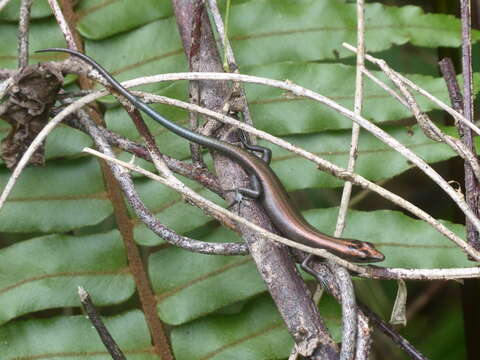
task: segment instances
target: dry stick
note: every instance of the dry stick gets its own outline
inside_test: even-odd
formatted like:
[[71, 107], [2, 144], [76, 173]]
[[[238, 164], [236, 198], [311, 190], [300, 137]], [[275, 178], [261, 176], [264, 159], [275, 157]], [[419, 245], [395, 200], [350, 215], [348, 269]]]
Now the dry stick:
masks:
[[[379, 66], [384, 72], [389, 73], [395, 73], [395, 76], [399, 78], [400, 80], [413, 89], [430, 100], [442, 109], [454, 117], [458, 121], [464, 124], [477, 134], [480, 135], [480, 129], [473, 123], [469, 121], [461, 114], [422, 88], [417, 85], [401, 74], [391, 69], [385, 61], [374, 57], [370, 55], [366, 54], [365, 58], [369, 61]], [[341, 44], [347, 49], [355, 53], [357, 51], [355, 47], [347, 43]]]
[[[298, 350], [303, 356], [310, 356], [311, 360], [320, 358], [335, 360], [338, 356], [338, 348], [331, 337], [323, 321], [319, 316], [317, 308], [311, 299], [310, 294], [297, 269], [287, 249], [272, 243], [260, 236], [254, 231], [239, 224], [239, 228], [246, 243], [250, 248], [252, 257], [287, 327], [289, 332], [294, 339]], [[226, 82], [219, 82], [202, 81], [201, 84], [210, 84], [212, 91], [203, 93], [202, 99], [207, 109], [219, 109], [218, 104], [225, 111], [238, 112], [238, 92], [236, 84], [229, 88]], [[211, 56], [202, 56], [197, 68], [190, 68], [189, 70], [209, 71], [214, 68], [220, 68], [217, 72], [223, 70], [210, 22], [205, 10], [202, 22], [202, 53]], [[249, 178], [236, 162], [213, 152], [214, 164], [220, 181], [223, 187], [228, 189], [242, 187]], [[177, 21], [181, 33], [188, 29], [188, 23], [180, 13], [188, 14], [192, 18], [192, 3], [204, 2], [204, 0], [189, 1], [185, 0], [173, 0]], [[243, 214], [266, 228], [273, 230], [273, 225], [262, 208], [258, 203], [252, 203], [243, 208]], [[238, 132], [225, 125], [221, 130], [224, 139], [230, 139], [234, 141], [238, 140]], [[182, 36], [182, 41], [188, 55], [191, 44], [187, 37]]]
[[[411, 111], [417, 120], [422, 130], [426, 136], [435, 141], [443, 142], [448, 145], [463, 159], [470, 164], [477, 179], [480, 179], [480, 165], [478, 160], [473, 152], [459, 140], [453, 137], [447, 135], [440, 130], [420, 108], [414, 97], [409, 92], [401, 76], [390, 68], [384, 62], [380, 62], [379, 65], [392, 82], [397, 86], [404, 96], [403, 100], [398, 100]], [[377, 83], [383, 83], [372, 74], [369, 74], [371, 78], [376, 80]], [[389, 92], [398, 99], [398, 97]]]
[[[365, 49], [365, 30], [364, 7], [364, 0], [357, 0], [357, 43], [356, 72], [354, 111], [355, 115], [361, 116], [363, 99], [363, 76], [362, 71], [364, 67]], [[345, 221], [351, 194], [352, 184], [349, 180], [344, 185], [339, 212], [337, 219], [336, 227], [334, 236], [341, 237], [342, 234], [345, 227]], [[351, 144], [347, 169], [349, 172], [354, 172], [356, 164], [356, 160], [358, 155], [358, 148], [360, 129], [359, 123], [352, 123], [352, 133]]]
[[28, 61], [29, 59], [28, 55], [29, 33], [29, 27], [31, 7], [34, 0], [22, 0], [20, 7], [20, 17], [18, 31], [18, 67], [22, 68], [28, 65]]
[[12, 76], [8, 78], [0, 84], [0, 99], [4, 98], [3, 97], [11, 87], [14, 83], [13, 76]]
[[87, 314], [90, 321], [96, 330], [102, 342], [107, 350], [114, 360], [126, 360], [124, 355], [120, 348], [111, 335], [103, 322], [97, 310], [94, 305], [92, 300], [90, 296], [87, 292], [83, 287], [79, 286], [78, 288], [78, 292], [82, 306]]
[[368, 268], [368, 274], [363, 273], [357, 275], [360, 277], [375, 279], [384, 279], [395, 280], [399, 279], [412, 280], [453, 280], [475, 278], [480, 278], [480, 267], [454, 268], [450, 268], [444, 269], [440, 268], [434, 269], [415, 269], [393, 268], [384, 268], [373, 266]]
[[[464, 92], [463, 114], [468, 121], [473, 123], [474, 119], [473, 100], [474, 95], [473, 90], [472, 50], [471, 41], [471, 5], [470, 0], [460, 0], [461, 11], [462, 31], [462, 71], [464, 82]], [[467, 176], [471, 178], [471, 173], [474, 169], [465, 168], [466, 193], [467, 201], [478, 216], [479, 211], [478, 207], [479, 185], [479, 179], [469, 179], [467, 184]], [[475, 249], [480, 249], [479, 231], [473, 227], [469, 220], [467, 223], [467, 240]], [[475, 153], [475, 148], [473, 144], [473, 135], [468, 131], [462, 129], [461, 136], [463, 132], [462, 141]]]
[[[328, 264], [335, 276], [336, 280], [341, 292], [342, 317], [343, 333], [340, 360], [351, 360], [354, 355], [355, 345], [357, 338], [357, 309], [354, 288], [350, 277], [348, 271], [333, 264]], [[365, 43], [365, 17], [364, 0], [357, 0], [357, 48], [355, 93], [354, 112], [357, 116], [361, 116], [363, 97], [363, 77], [362, 70], [364, 67]], [[346, 181], [344, 185], [342, 195], [334, 236], [341, 237], [345, 227], [347, 211], [348, 211], [352, 188], [352, 182]], [[347, 171], [354, 172], [358, 153], [358, 149], [360, 130], [359, 124], [353, 122], [352, 129], [351, 143]]]
[[[128, 260], [128, 265], [133, 276], [142, 307], [152, 339], [153, 344], [156, 354], [167, 360], [172, 360], [174, 359], [164, 326], [160, 320], [157, 313], [157, 303], [137, 245], [134, 240], [133, 225], [119, 187], [113, 178], [115, 174], [106, 166], [102, 166], [103, 172], [109, 177], [107, 185], [114, 207], [116, 220], [121, 234]], [[93, 123], [84, 110], [78, 110], [78, 115], [83, 124], [93, 126]], [[147, 141], [147, 147], [151, 150], [151, 142]], [[155, 159], [155, 154], [151, 154], [152, 158]], [[144, 121], [140, 120], [136, 124]], [[137, 110], [136, 114], [140, 116]], [[144, 129], [139, 125], [140, 128]]]
[[375, 325], [375, 326], [387, 336], [394, 342], [398, 345], [409, 355], [411, 359], [418, 360], [427, 360], [429, 359], [422, 354], [406, 339], [401, 336], [392, 326], [388, 324], [380, 318], [377, 314], [372, 311], [366, 306], [362, 304], [359, 304], [359, 307], [362, 312], [364, 312]]
[[395, 73], [388, 74], [390, 78], [397, 86], [404, 96], [406, 100], [408, 107], [415, 117], [425, 135], [434, 141], [442, 142], [446, 144], [470, 165], [476, 178], [480, 180], [480, 165], [477, 158], [470, 148], [469, 148], [456, 138], [447, 135], [437, 127], [425, 113], [421, 110], [419, 105], [401, 80], [397, 77]]
[[393, 97], [403, 105], [408, 108], [409, 106], [405, 99], [395, 91], [389, 87], [389, 86], [379, 79], [371, 72], [367, 69], [363, 68], [362, 72], [374, 82], [382, 88]]
[[[191, 23], [190, 34], [189, 34], [192, 44], [191, 44], [189, 53], [187, 56], [189, 63], [189, 70], [194, 70], [199, 64], [201, 60], [201, 49], [200, 51], [202, 40], [202, 17], [205, 3], [196, 1], [195, 3], [191, 18], [189, 20]], [[199, 168], [206, 168], [206, 166], [202, 154], [200, 145], [193, 142], [189, 142], [192, 163]], [[200, 104], [201, 87], [199, 81], [191, 81], [189, 84], [189, 103]], [[199, 132], [199, 113], [189, 112], [189, 116], [190, 130]], [[184, 30], [187, 31], [188, 27]]]
[[357, 324], [357, 338], [355, 354], [354, 360], [366, 360], [370, 359], [370, 355], [372, 342], [373, 327], [371, 326], [368, 317], [359, 310], [358, 309]]
[[[208, 4], [212, 14], [213, 19], [225, 51], [226, 58], [228, 66], [230, 71], [238, 73], [238, 66], [232, 49], [231, 44], [226, 34], [226, 30], [218, 7], [217, 0], [208, 0]], [[248, 103], [246, 100], [246, 94], [243, 85], [239, 83], [235, 83], [239, 85], [240, 98], [242, 102], [242, 113], [244, 121], [249, 125], [253, 126], [253, 121], [249, 109]]]
[[[457, 83], [454, 67], [450, 58], [444, 58], [439, 63], [442, 74], [445, 80], [453, 108], [461, 113], [463, 112], [463, 100], [461, 91], [458, 82]], [[465, 190], [467, 202], [472, 209], [478, 209], [478, 197], [479, 195], [478, 182], [474, 175], [473, 170], [469, 164], [465, 161], [464, 165], [465, 181]], [[464, 124], [458, 122], [454, 123], [457, 127], [461, 138], [465, 145], [473, 152], [475, 152], [475, 148], [473, 142], [473, 133]], [[478, 232], [474, 228], [469, 220], [466, 218], [467, 239], [471, 244], [475, 243], [478, 236]]]
[[56, 0], [48, 0], [49, 5], [62, 32], [67, 43], [69, 49], [78, 50], [77, 44], [76, 44], [74, 36], [67, 21], [66, 21], [62, 11], [59, 6]]
[[[359, 303], [359, 323], [368, 322], [365, 318], [366, 316], [383, 332], [389, 337], [414, 359], [425, 359], [418, 351], [392, 327], [388, 325], [375, 313], [362, 303]], [[333, 273], [327, 268], [318, 263], [316, 263], [311, 266], [304, 267], [304, 269], [318, 279], [319, 282], [327, 284], [326, 289], [333, 297], [339, 301], [341, 301], [340, 289], [339, 289], [338, 284], [333, 277]], [[369, 337], [366, 341], [371, 341]], [[361, 354], [364, 358], [365, 353]], [[359, 328], [360, 331], [364, 330]]]

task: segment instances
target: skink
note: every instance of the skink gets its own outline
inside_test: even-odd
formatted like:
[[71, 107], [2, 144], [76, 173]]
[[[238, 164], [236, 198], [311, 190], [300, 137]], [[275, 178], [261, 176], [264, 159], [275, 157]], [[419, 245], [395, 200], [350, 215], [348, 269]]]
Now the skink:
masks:
[[[218, 152], [238, 163], [250, 177], [251, 189], [241, 188], [236, 190], [242, 195], [260, 200], [267, 214], [275, 226], [282, 235], [294, 241], [316, 248], [322, 248], [344, 259], [355, 262], [376, 262], [384, 260], [384, 255], [376, 249], [372, 243], [357, 240], [332, 237], [321, 232], [308, 223], [291, 200], [285, 188], [269, 165], [271, 154], [269, 149], [257, 146], [244, 144], [247, 150], [231, 144], [220, 140], [202, 135], [169, 121], [132, 94], [117, 81], [101, 66], [88, 56], [73, 50], [60, 48], [49, 48], [36, 52], [65, 52], [77, 57], [91, 65], [103, 76], [113, 89], [129, 100], [134, 106], [141, 110], [153, 119], [172, 132], [190, 141]], [[248, 150], [262, 152], [264, 157], [260, 158], [248, 151]]]

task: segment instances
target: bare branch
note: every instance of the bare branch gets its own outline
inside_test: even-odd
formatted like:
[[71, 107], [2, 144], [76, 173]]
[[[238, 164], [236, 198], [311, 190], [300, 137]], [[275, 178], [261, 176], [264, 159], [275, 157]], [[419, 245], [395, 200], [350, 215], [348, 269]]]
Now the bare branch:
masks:
[[48, 0], [51, 9], [62, 32], [67, 43], [69, 49], [78, 50], [73, 33], [70, 28], [57, 2], [57, 0]]
[[[400, 80], [413, 89], [430, 100], [442, 109], [454, 117], [454, 119], [463, 123], [471, 129], [477, 134], [480, 135], [480, 129], [476, 125], [469, 121], [461, 114], [416, 84], [411, 81], [400, 73], [395, 72], [396, 78], [397, 76]], [[374, 57], [370, 55], [366, 54], [365, 58], [369, 61], [377, 65], [384, 71], [390, 72], [394, 72], [388, 65], [385, 61]], [[345, 43], [341, 44], [347, 49], [353, 52], [356, 52], [356, 48], [350, 44]]]
[[102, 342], [107, 350], [114, 360], [126, 360], [124, 355], [120, 348], [111, 335], [103, 322], [100, 315], [95, 307], [91, 298], [84, 288], [79, 286], [78, 288], [78, 292], [82, 306], [87, 314], [90, 321], [96, 330]]
[[[470, 123], [474, 123], [474, 107], [473, 103], [474, 99], [473, 80], [472, 57], [471, 30], [471, 0], [460, 0], [462, 31], [462, 73], [464, 81], [464, 91], [463, 114]], [[475, 167], [470, 163], [471, 168], [465, 167], [465, 179], [469, 186], [466, 190], [467, 201], [477, 214], [479, 214], [479, 204], [478, 195], [480, 178], [477, 176]], [[470, 221], [467, 222], [467, 240], [475, 249], [480, 249], [480, 240], [479, 229], [475, 229], [472, 225]], [[472, 151], [476, 160], [475, 147], [473, 144], [473, 134], [465, 129], [463, 139], [468, 149]], [[477, 179], [471, 179], [471, 172], [475, 173]]]
[[[457, 83], [454, 67], [451, 59], [445, 58], [439, 62], [442, 73], [446, 82], [452, 105], [454, 109], [463, 114], [463, 97], [458, 82]], [[466, 201], [472, 209], [477, 209], [477, 214], [478, 212], [479, 182], [475, 177], [474, 171], [469, 163], [465, 162], [464, 166], [465, 180], [465, 187]], [[455, 124], [457, 127], [461, 138], [466, 147], [471, 150], [474, 155], [475, 153], [475, 147], [473, 141], [473, 135], [470, 129], [466, 127], [463, 123], [456, 121]], [[478, 233], [469, 220], [466, 218], [467, 241], [475, 247], [475, 244], [478, 240]]]
[[22, 0], [20, 7], [20, 18], [18, 30], [18, 67], [22, 68], [28, 65], [28, 58], [29, 31], [30, 13], [33, 0]]

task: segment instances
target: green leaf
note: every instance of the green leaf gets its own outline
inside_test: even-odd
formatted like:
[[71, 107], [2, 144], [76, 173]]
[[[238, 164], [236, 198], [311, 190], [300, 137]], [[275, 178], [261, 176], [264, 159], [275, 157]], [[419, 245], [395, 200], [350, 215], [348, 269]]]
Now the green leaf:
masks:
[[[333, 59], [340, 57], [349, 57], [353, 54], [342, 47], [343, 41], [356, 45], [356, 4], [342, 1], [288, 0], [259, 0], [232, 7], [230, 14], [229, 36], [232, 42], [237, 60], [240, 66], [264, 64], [286, 61], [303, 61]], [[395, 45], [399, 45], [409, 42], [415, 45], [430, 47], [445, 46], [458, 47], [461, 43], [461, 25], [459, 20], [452, 16], [440, 14], [424, 14], [419, 6], [390, 7], [374, 3], [366, 5], [366, 42], [369, 53], [385, 50]], [[475, 41], [480, 37], [476, 30], [472, 36]]]
[[123, 32], [127, 31], [155, 20], [172, 15], [171, 1], [141, 0], [141, 7], [137, 2], [129, 0], [124, 0], [109, 2], [102, 0], [87, 0], [80, 2], [78, 8], [76, 9], [78, 18], [77, 29], [85, 38], [98, 40]]
[[132, 296], [135, 290], [133, 278], [128, 272], [124, 250], [120, 236], [116, 230], [103, 234], [98, 234], [78, 237], [62, 235], [53, 235], [36, 238], [15, 244], [0, 250], [0, 309], [0, 324], [18, 316], [41, 310], [61, 307], [80, 306], [77, 290], [77, 286], [83, 286], [92, 296], [96, 305], [100, 306], [120, 303]]
[[92, 139], [86, 134], [78, 130], [65, 126], [57, 126], [47, 138], [45, 148], [45, 157], [47, 160], [59, 158], [70, 157], [80, 154], [84, 147], [91, 147], [93, 143]]
[[[288, 96], [283, 90], [262, 86], [247, 84], [246, 89], [255, 126], [268, 132], [277, 135], [308, 133], [333, 129], [343, 129], [352, 127], [352, 121], [323, 105], [308, 99]], [[293, 63], [282, 63], [249, 68], [244, 70], [249, 74], [280, 80], [288, 80], [324, 95], [337, 102], [348, 109], [353, 109], [355, 89], [355, 67], [337, 64]], [[371, 80], [365, 79], [362, 116], [376, 123], [391, 121], [412, 117], [411, 112]], [[449, 104], [449, 98], [443, 78], [420, 75], [408, 75], [409, 79], [443, 101]], [[416, 98], [422, 110], [426, 112], [439, 108], [421, 95]], [[383, 81], [389, 84], [388, 78], [379, 71], [371, 72]], [[477, 85], [475, 93], [480, 91]], [[477, 73], [476, 78], [480, 80]]]
[[[140, 179], [135, 182], [137, 191], [148, 208], [157, 216], [161, 223], [179, 233], [186, 233], [204, 225], [213, 219], [206, 215], [198, 208], [184, 202], [180, 195], [167, 187], [151, 180], [144, 180]], [[142, 245], [149, 246], [161, 244], [164, 240], [147, 228], [143, 222], [135, 222], [134, 231], [136, 242]], [[193, 182], [182, 179], [187, 185], [191, 187], [204, 197], [217, 203], [223, 201], [219, 197], [207, 190], [201, 188]]]
[[[92, 145], [92, 141], [90, 137], [81, 131], [62, 125], [55, 128], [49, 135], [47, 138], [45, 148], [45, 159], [48, 160], [59, 158], [70, 157], [79, 154], [84, 147], [89, 147]], [[0, 119], [0, 140], [3, 140], [8, 134], [10, 130], [10, 126], [4, 121]]]
[[452, 306], [456, 298], [451, 295], [452, 301], [448, 306], [443, 306], [441, 311], [437, 312], [436, 322], [443, 325], [432, 327], [432, 323], [431, 318], [423, 318], [423, 323], [416, 326], [409, 326], [410, 330], [414, 335], [406, 335], [411, 339], [416, 338], [418, 343], [418, 349], [430, 359], [466, 359], [466, 354], [463, 314], [460, 306]]
[[[55, 359], [82, 360], [86, 359], [97, 360], [110, 360], [111, 358], [101, 341], [96, 331], [85, 316], [64, 316], [45, 319], [25, 320], [14, 322], [0, 328], [0, 352], [4, 360], [37, 359]], [[148, 329], [145, 323], [145, 318], [141, 312], [135, 310], [118, 315], [103, 318], [106, 326], [128, 359], [137, 360], [158, 360], [159, 358], [153, 354]]]
[[[7, 4], [0, 12], [0, 20], [15, 21], [19, 19], [20, 0], [10, 0]], [[36, 19], [44, 17], [51, 16], [52, 14], [49, 6], [47, 0], [37, 0], [33, 2], [30, 17], [32, 19]]]
[[[234, 360], [239, 359], [246, 360], [279, 359], [287, 358], [294, 344], [285, 327], [273, 303], [268, 296], [253, 298], [240, 314], [228, 315], [214, 315], [174, 328], [172, 332], [172, 343], [177, 360], [194, 360], [198, 359], [225, 360]], [[322, 316], [326, 320], [330, 330], [334, 333], [334, 337], [338, 339], [340, 325], [338, 308], [331, 298], [323, 297], [319, 308]]]
[[[49, 162], [46, 167], [42, 168], [29, 167], [23, 171], [4, 207], [1, 212], [0, 232], [56, 232], [69, 231], [80, 227], [98, 224], [112, 213], [112, 206], [106, 195], [103, 185], [103, 181], [97, 160], [90, 158], [73, 160]], [[11, 174], [9, 170], [3, 169], [0, 172], [0, 188], [3, 189]]]
[[[347, 217], [347, 226], [342, 237], [373, 242], [378, 249], [385, 254], [386, 260], [378, 265], [392, 267], [417, 268], [445, 268], [474, 266], [476, 264], [466, 259], [466, 255], [457, 246], [426, 223], [412, 218], [398, 211], [384, 210], [366, 212], [350, 210]], [[304, 214], [308, 221], [318, 229], [328, 234], [333, 234], [338, 212], [338, 208], [308, 210]], [[465, 229], [463, 225], [442, 221], [442, 223], [459, 236], [465, 239]]]
[[[180, 72], [188, 70], [184, 53], [179, 38], [178, 31], [174, 31], [176, 24], [173, 18], [155, 21], [137, 29], [108, 38], [101, 41], [85, 41], [85, 52], [121, 80], [159, 73]], [[157, 91], [168, 86], [166, 82], [141, 88], [151, 91]], [[159, 37], [159, 33], [167, 36]]]
[[[187, 142], [181, 141], [179, 137], [166, 129], [147, 116], [143, 115], [144, 120], [152, 133], [155, 137], [159, 146], [161, 146], [162, 152], [177, 158], [184, 158], [189, 156], [189, 147]], [[110, 130], [129, 138], [132, 140], [139, 142], [143, 141], [131, 119], [122, 107], [117, 106], [107, 110], [105, 114], [105, 122]], [[183, 126], [189, 126], [188, 120], [188, 113], [181, 109], [170, 106], [158, 104], [153, 104], [152, 107], [163, 116], [176, 122]], [[185, 83], [181, 82], [177, 82], [157, 92], [158, 94], [186, 101], [187, 88]], [[105, 97], [103, 101], [109, 101]], [[117, 100], [110, 99], [112, 102]]]
[[[411, 168], [412, 164], [404, 157], [366, 131], [362, 131], [360, 135], [357, 166], [355, 172], [372, 181], [377, 181], [394, 177]], [[286, 150], [265, 142], [260, 143], [271, 148], [273, 152], [272, 168], [278, 174], [286, 188], [290, 191], [307, 188], [326, 187], [335, 187], [342, 186], [343, 182], [324, 172], [317, 169], [315, 164], [297, 156]], [[334, 131], [307, 135], [289, 136], [284, 139], [333, 163], [343, 167], [347, 167], [351, 136], [351, 131]], [[435, 142], [425, 137], [418, 125], [410, 128], [399, 126], [392, 126], [385, 129], [388, 133], [429, 163], [433, 163], [449, 159], [457, 155], [449, 147], [442, 143]], [[450, 135], [454, 134], [455, 128], [444, 128]], [[302, 174], [301, 178], [295, 174]]]
[[[250, 257], [223, 257], [189, 253], [177, 248], [168, 247], [161, 249], [150, 257], [149, 272], [158, 302], [158, 312], [163, 321], [173, 325], [178, 325], [216, 311], [224, 307], [250, 298], [264, 291], [264, 286]], [[373, 242], [386, 256], [386, 260], [379, 265], [386, 266], [412, 268], [441, 268], [474, 266], [460, 249], [423, 221], [413, 219], [397, 211], [386, 210], [367, 212], [350, 210], [348, 214], [344, 237]], [[324, 233], [333, 234], [338, 208], [315, 209], [304, 212], [308, 222]], [[237, 235], [223, 228], [219, 228], [200, 238], [205, 241], [222, 242], [240, 241]], [[445, 225], [462, 238], [465, 234], [464, 226], [444, 221]], [[180, 268], [178, 264], [189, 264]]]
[[[151, 256], [149, 263], [149, 273], [157, 300], [158, 314], [164, 322], [174, 325], [178, 325], [212, 312], [238, 301], [246, 299], [265, 291], [265, 286], [256, 269], [255, 265], [249, 256], [212, 256], [191, 253], [174, 247], [162, 249]], [[239, 241], [238, 236], [222, 227], [208, 235], [208, 241], [217, 242]], [[188, 264], [188, 266], [179, 266], [179, 264]]]
[[[56, 59], [65, 59], [64, 55], [56, 55], [33, 54], [33, 51], [50, 47], [65, 47], [65, 41], [62, 34], [59, 30], [58, 25], [54, 19], [32, 21], [30, 24], [29, 40], [30, 60], [33, 64], [37, 61], [44, 61]], [[0, 46], [0, 68], [8, 68], [15, 69], [18, 65], [17, 40], [18, 24], [0, 22], [0, 31], [2, 42], [2, 46]]]

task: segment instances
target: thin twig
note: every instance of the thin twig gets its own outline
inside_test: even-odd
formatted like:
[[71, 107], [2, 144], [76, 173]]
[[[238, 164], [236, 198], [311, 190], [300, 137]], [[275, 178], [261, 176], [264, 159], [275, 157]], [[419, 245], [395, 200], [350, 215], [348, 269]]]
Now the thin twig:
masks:
[[342, 342], [340, 356], [339, 360], [352, 360], [355, 353], [355, 348], [357, 340], [357, 318], [358, 314], [355, 294], [352, 280], [348, 271], [344, 268], [333, 263], [328, 264], [333, 273], [340, 290], [341, 295], [342, 319]]
[[447, 135], [431, 121], [429, 117], [422, 111], [416, 100], [409, 91], [405, 85], [395, 72], [388, 68], [384, 68], [384, 71], [389, 78], [395, 83], [403, 95], [409, 109], [417, 120], [425, 135], [434, 141], [442, 142], [446, 144], [470, 165], [477, 179], [480, 179], [480, 165], [477, 158], [470, 148], [466, 146], [459, 140], [451, 136]]
[[0, 84], [0, 98], [1, 100], [14, 83], [13, 76], [8, 78]]
[[[357, 116], [361, 116], [363, 100], [363, 75], [362, 71], [364, 67], [365, 47], [365, 38], [364, 0], [357, 0], [357, 43], [356, 72], [354, 112]], [[349, 180], [344, 185], [336, 226], [335, 233], [336, 238], [341, 236], [345, 227], [345, 221], [351, 194], [352, 184]], [[358, 146], [360, 130], [359, 124], [355, 123], [352, 126], [352, 132], [350, 149], [347, 170], [354, 173], [358, 152]]]
[[409, 107], [408, 104], [405, 99], [394, 90], [392, 89], [386, 84], [373, 74], [372, 72], [365, 68], [363, 68], [362, 72], [374, 82], [378, 85], [393, 97], [400, 103], [406, 107], [407, 108]]
[[[470, 123], [474, 123], [474, 119], [473, 98], [474, 100], [473, 83], [472, 56], [471, 31], [471, 4], [470, 0], [460, 0], [461, 11], [462, 33], [462, 73], [464, 81], [464, 89], [463, 114]], [[472, 169], [465, 167], [465, 172], [466, 192], [467, 202], [478, 215], [479, 211], [478, 206], [479, 185], [480, 179], [471, 179], [471, 172], [475, 170], [472, 165]], [[479, 229], [475, 229], [468, 220], [467, 227], [467, 242], [477, 249], [480, 249]], [[462, 138], [468, 148], [475, 154], [475, 148], [473, 142], [473, 136], [470, 131], [464, 131], [463, 132], [464, 136]]]
[[[464, 116], [454, 109], [446, 104], [436, 97], [417, 85], [401, 74], [395, 71], [395, 74], [400, 80], [413, 89], [430, 100], [442, 109], [454, 117], [454, 119], [463, 123], [467, 126], [477, 134], [480, 135], [480, 129], [473, 123], [468, 121]], [[365, 59], [377, 65], [383, 69], [387, 69], [387, 71], [394, 72], [388, 65], [385, 61], [374, 57], [370, 55], [366, 54]], [[355, 47], [347, 43], [341, 44], [347, 49], [355, 53], [357, 51]]]
[[372, 342], [373, 327], [370, 324], [369, 318], [360, 311], [358, 311], [358, 316], [357, 325], [358, 323], [357, 332], [357, 340], [355, 354], [355, 360], [369, 360]]
[[90, 296], [87, 292], [83, 287], [79, 286], [78, 288], [78, 292], [82, 306], [87, 314], [90, 321], [96, 330], [102, 342], [107, 350], [114, 360], [126, 360], [125, 356], [118, 345], [115, 341], [103, 322], [97, 310], [94, 305], [92, 300]]
[[411, 359], [418, 360], [427, 360], [429, 359], [422, 354], [406, 339], [399, 334], [392, 326], [388, 324], [384, 321], [375, 313], [363, 304], [359, 304], [359, 308], [364, 312], [380, 331], [381, 331], [404, 350], [408, 354]]
[[[357, 337], [357, 309], [354, 289], [351, 279], [347, 270], [339, 267], [334, 264], [329, 264], [340, 288], [342, 300], [342, 323], [343, 327], [342, 342], [340, 360], [351, 360], [354, 356]], [[357, 45], [356, 74], [354, 112], [357, 116], [361, 116], [363, 99], [363, 75], [365, 48], [365, 35], [364, 0], [357, 0]], [[352, 188], [352, 182], [346, 181], [344, 185], [335, 229], [334, 236], [341, 237], [346, 223], [346, 217], [348, 210]], [[354, 173], [358, 153], [358, 149], [360, 130], [359, 124], [355, 123], [352, 126], [352, 132], [350, 149], [347, 170]]]
[[29, 36], [29, 27], [31, 7], [34, 0], [22, 0], [20, 7], [20, 17], [18, 31], [18, 67], [22, 68], [28, 65], [29, 56], [28, 52]]
[[[228, 40], [227, 31], [228, 30], [224, 24], [218, 7], [217, 0], [208, 0], [208, 4], [211, 11], [213, 20], [215, 25], [225, 52], [225, 60], [228, 66], [228, 71], [238, 73], [238, 67], [231, 44], [229, 38]], [[242, 110], [243, 120], [249, 125], [253, 126], [253, 122], [246, 97], [245, 89], [239, 82], [234, 85], [238, 84], [239, 90], [239, 99], [242, 103]], [[225, 20], [228, 21], [228, 18]]]
[[75, 40], [74, 36], [63, 14], [61, 9], [58, 4], [56, 0], [48, 0], [51, 9], [62, 32], [67, 43], [69, 49], [78, 50]]
[[[453, 108], [463, 114], [463, 97], [456, 76], [453, 64], [450, 58], [444, 58], [439, 63], [442, 74], [445, 80]], [[466, 161], [464, 164], [466, 201], [472, 209], [478, 209], [479, 183], [477, 179], [475, 178], [473, 169]], [[457, 126], [461, 139], [467, 148], [471, 150], [474, 155], [475, 153], [475, 147], [473, 141], [473, 135], [470, 129], [466, 127], [463, 123], [456, 121], [455, 124]], [[471, 243], [474, 247], [478, 239], [478, 233], [467, 218], [466, 220], [467, 242]]]
[[370, 266], [368, 269], [368, 276], [363, 273], [357, 276], [373, 279], [383, 279], [396, 280], [400, 279], [409, 280], [453, 280], [475, 278], [480, 278], [480, 267], [452, 268], [442, 269], [444, 268], [432, 269], [416, 269], [394, 268], [383, 268], [375, 266]]
[[[359, 310], [358, 315], [359, 319], [359, 323], [364, 323], [368, 321], [365, 318], [366, 316], [383, 332], [389, 337], [410, 356], [414, 355], [413, 359], [421, 360], [426, 360], [420, 352], [416, 349], [392, 327], [387, 324], [375, 313], [362, 303], [358, 303]], [[325, 288], [337, 301], [341, 302], [342, 298], [340, 292], [339, 285], [331, 271], [321, 263], [314, 263], [310, 265], [304, 266], [303, 269], [313, 275], [321, 283], [326, 285]], [[364, 341], [366, 342], [365, 347], [368, 347], [369, 339], [368, 334]], [[363, 331], [363, 328], [359, 329], [359, 331]]]

